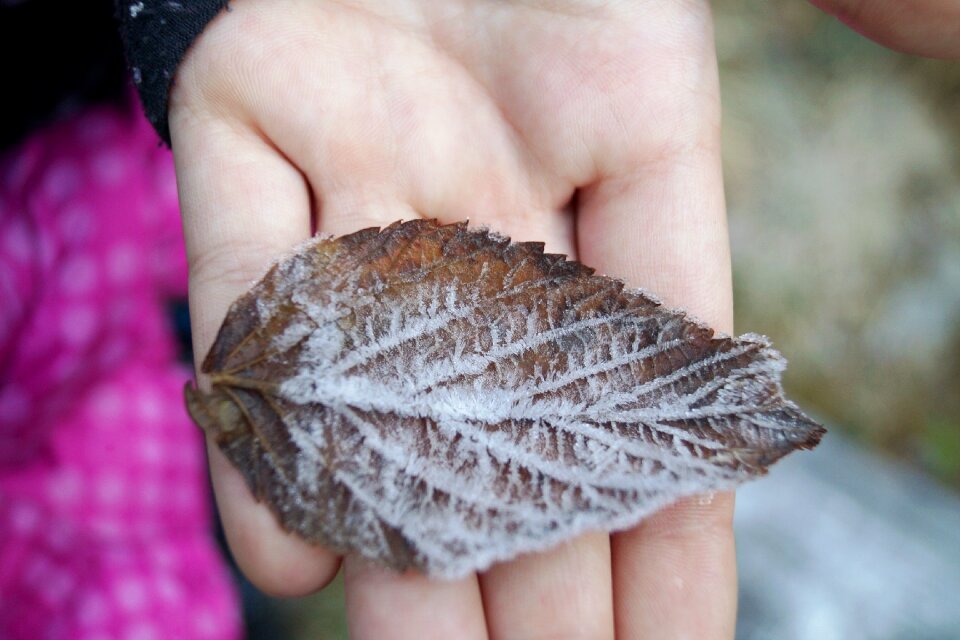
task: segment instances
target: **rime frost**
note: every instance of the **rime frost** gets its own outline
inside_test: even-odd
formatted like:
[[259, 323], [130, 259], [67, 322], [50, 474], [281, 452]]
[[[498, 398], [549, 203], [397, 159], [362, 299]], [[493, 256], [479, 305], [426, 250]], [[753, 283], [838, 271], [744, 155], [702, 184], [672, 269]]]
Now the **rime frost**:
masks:
[[[187, 389], [190, 412], [244, 474], [253, 492], [272, 507], [283, 526], [314, 542], [374, 559], [398, 569], [415, 567], [431, 575], [454, 578], [593, 529], [620, 530], [684, 495], [732, 488], [794, 449], [815, 446], [823, 431], [783, 397], [779, 378], [785, 362], [761, 335], [725, 338], [637, 291], [529, 243], [515, 244], [488, 232], [418, 220], [311, 243], [275, 266], [251, 292], [235, 303], [204, 365], [214, 384], [210, 395]], [[239, 410], [225, 413], [223, 402]]]

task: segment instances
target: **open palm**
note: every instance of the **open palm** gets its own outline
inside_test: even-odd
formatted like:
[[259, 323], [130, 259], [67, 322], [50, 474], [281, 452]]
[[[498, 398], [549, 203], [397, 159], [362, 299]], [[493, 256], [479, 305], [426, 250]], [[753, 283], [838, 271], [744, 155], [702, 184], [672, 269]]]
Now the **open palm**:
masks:
[[[420, 216], [486, 225], [518, 240], [534, 240], [656, 294], [725, 331], [731, 330], [730, 276], [719, 155], [719, 99], [708, 2], [704, 1], [493, 0], [237, 1], [202, 34], [178, 73], [170, 115], [191, 270], [191, 301], [196, 353], [205, 354], [231, 301], [276, 258], [317, 230], [334, 235]], [[716, 638], [732, 636], [736, 594], [731, 523], [733, 497], [722, 495], [677, 504], [627, 532], [590, 534], [545, 553], [531, 554], [459, 582], [435, 582], [414, 574], [398, 576], [349, 558], [346, 562], [348, 619], [355, 638]], [[213, 447], [210, 456], [218, 504], [235, 558], [253, 582], [268, 592], [292, 595], [317, 590], [333, 577], [341, 559], [282, 532], [267, 509], [253, 500], [240, 477]]]

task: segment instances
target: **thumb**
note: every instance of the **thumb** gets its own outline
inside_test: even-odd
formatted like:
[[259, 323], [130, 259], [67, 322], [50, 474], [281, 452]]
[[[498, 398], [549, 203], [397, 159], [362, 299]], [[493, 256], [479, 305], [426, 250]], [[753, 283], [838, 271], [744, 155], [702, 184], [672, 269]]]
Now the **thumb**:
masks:
[[956, 0], [809, 0], [817, 7], [835, 16], [850, 27], [883, 45], [902, 52], [937, 58], [960, 58], [960, 3]]
[[[208, 351], [230, 304], [264, 272], [271, 261], [310, 236], [310, 191], [302, 175], [272, 144], [246, 125], [208, 114], [193, 104], [188, 108], [171, 108], [170, 122], [190, 276], [189, 296], [195, 353], [199, 362]], [[278, 595], [301, 595], [323, 587], [336, 573], [340, 560], [332, 552], [309, 544], [281, 530], [269, 509], [256, 501], [239, 472], [228, 463], [215, 444], [209, 444], [211, 478], [228, 543], [240, 568], [261, 590]]]

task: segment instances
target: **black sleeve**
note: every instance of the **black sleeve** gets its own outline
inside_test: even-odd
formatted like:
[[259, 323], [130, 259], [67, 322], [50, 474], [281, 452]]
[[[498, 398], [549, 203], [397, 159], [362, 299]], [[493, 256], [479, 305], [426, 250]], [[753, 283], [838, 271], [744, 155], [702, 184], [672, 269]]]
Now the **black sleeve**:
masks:
[[170, 135], [167, 118], [168, 99], [172, 80], [177, 67], [191, 44], [207, 25], [227, 4], [229, 0], [115, 0], [117, 15], [130, 73], [139, 93], [146, 115], [164, 142], [170, 145]]

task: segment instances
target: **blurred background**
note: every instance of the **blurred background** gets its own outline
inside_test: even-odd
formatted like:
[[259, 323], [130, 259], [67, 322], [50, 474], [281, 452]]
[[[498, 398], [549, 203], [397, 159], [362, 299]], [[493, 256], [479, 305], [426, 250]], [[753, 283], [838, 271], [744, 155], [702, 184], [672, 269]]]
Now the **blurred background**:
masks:
[[[817, 451], [785, 460], [768, 478], [739, 492], [737, 522], [741, 588], [740, 638], [830, 639], [835, 638], [956, 638], [960, 624], [960, 402], [960, 63], [918, 59], [885, 50], [799, 0], [724, 0], [714, 3], [724, 109], [724, 157], [733, 254], [737, 329], [767, 334], [791, 362], [784, 381], [789, 395], [832, 430]], [[239, 577], [250, 638], [346, 639], [341, 579], [319, 595], [283, 601], [263, 597]], [[110, 24], [95, 38], [100, 48], [50, 67], [49, 86], [73, 84], [74, 101], [92, 101], [107, 96], [123, 74]], [[36, 95], [37, 102], [5, 104], [0, 146], [12, 144], [24, 129], [50, 120], [65, 109], [55, 89]], [[91, 35], [69, 28], [70, 20], [50, 26], [65, 45]], [[11, 84], [19, 83], [17, 65], [10, 66]], [[187, 326], [182, 305], [173, 315]], [[110, 3], [94, 4], [108, 18]], [[15, 34], [3, 32], [3, 41], [16, 43]], [[101, 57], [112, 64], [90, 64]], [[28, 4], [4, 0], [0, 5]]]
[[724, 109], [724, 157], [733, 251], [738, 329], [768, 333], [791, 360], [785, 382], [792, 396], [836, 428], [868, 446], [923, 469], [955, 489], [960, 488], [960, 63], [924, 60], [894, 53], [870, 42], [802, 2], [741, 0], [715, 4]]
[[739, 0], [714, 3], [724, 111], [724, 161], [733, 255], [737, 328], [769, 334], [791, 361], [784, 382], [790, 396], [820, 417], [832, 431], [814, 454], [786, 459], [768, 478], [738, 491], [737, 529], [740, 600], [738, 639], [955, 638], [960, 634], [960, 499], [960, 193], [960, 63], [918, 59], [885, 50], [802, 2]]

